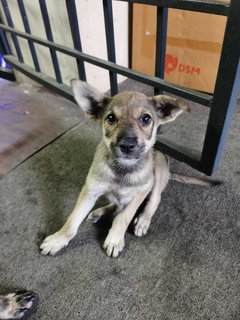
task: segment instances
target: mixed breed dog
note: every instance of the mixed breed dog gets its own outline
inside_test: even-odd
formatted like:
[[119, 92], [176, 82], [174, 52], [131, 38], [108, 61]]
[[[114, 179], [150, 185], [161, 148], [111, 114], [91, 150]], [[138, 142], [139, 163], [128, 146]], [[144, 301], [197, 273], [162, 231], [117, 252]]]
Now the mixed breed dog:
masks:
[[[182, 113], [189, 110], [184, 102], [166, 95], [160, 95], [148, 97], [138, 92], [122, 92], [113, 97], [108, 97], [85, 82], [78, 80], [71, 80], [75, 100], [86, 115], [102, 124], [102, 139], [97, 148], [94, 159], [75, 207], [64, 225], [60, 230], [46, 238], [40, 246], [42, 255], [55, 255], [63, 248], [67, 246], [69, 242], [76, 234], [80, 225], [85, 218], [94, 223], [98, 221], [104, 214], [114, 214], [112, 225], [104, 242], [103, 246], [108, 256], [115, 258], [123, 251], [125, 243], [125, 233], [132, 219], [134, 224], [134, 234], [139, 237], [147, 233], [153, 216], [159, 205], [162, 193], [170, 179], [182, 182], [208, 186], [216, 184], [216, 181], [174, 174], [169, 171], [169, 163], [168, 158], [153, 147], [156, 140], [157, 128], [161, 125], [173, 121]], [[37, 300], [36, 294], [32, 292], [18, 292], [0, 297], [0, 319], [21, 318], [28, 312]], [[99, 196], [105, 196], [109, 201], [108, 205], [90, 212]], [[144, 209], [139, 215], [135, 217], [136, 212], [145, 199], [147, 199]]]

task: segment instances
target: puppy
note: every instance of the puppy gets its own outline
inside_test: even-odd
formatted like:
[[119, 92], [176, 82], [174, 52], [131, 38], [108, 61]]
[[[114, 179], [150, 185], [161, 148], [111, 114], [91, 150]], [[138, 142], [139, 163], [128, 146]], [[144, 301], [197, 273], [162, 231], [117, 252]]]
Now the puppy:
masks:
[[[144, 236], [147, 232], [152, 218], [160, 202], [162, 193], [170, 178], [168, 158], [157, 150], [153, 149], [158, 126], [175, 120], [183, 111], [187, 111], [186, 105], [180, 100], [164, 95], [149, 97], [137, 92], [122, 92], [111, 98], [106, 96], [88, 84], [79, 80], [72, 80], [72, 86], [75, 99], [86, 115], [102, 123], [103, 138], [97, 148], [95, 156], [87, 177], [74, 209], [64, 225], [60, 230], [46, 238], [40, 246], [42, 255], [54, 255], [64, 247], [68, 245], [69, 241], [75, 236], [80, 225], [89, 213], [88, 219], [95, 223], [102, 215], [115, 212], [116, 214], [103, 246], [108, 256], [117, 257], [123, 250], [125, 233], [137, 210], [148, 195], [148, 201], [143, 211], [134, 221], [134, 232], [136, 236]], [[89, 214], [97, 199], [104, 194], [109, 199], [109, 205], [98, 209]], [[207, 181], [181, 176], [174, 174], [172, 178], [183, 182], [210, 185]]]
[[33, 292], [27, 291], [17, 291], [17, 292], [5, 295], [0, 295], [0, 319], [20, 319], [27, 315], [31, 309], [35, 304], [37, 299], [37, 295]]

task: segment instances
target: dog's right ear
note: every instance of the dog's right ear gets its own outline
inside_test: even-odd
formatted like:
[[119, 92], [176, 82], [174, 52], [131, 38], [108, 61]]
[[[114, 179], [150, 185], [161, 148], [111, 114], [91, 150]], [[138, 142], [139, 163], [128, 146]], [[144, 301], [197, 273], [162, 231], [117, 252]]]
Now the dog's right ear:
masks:
[[90, 85], [85, 82], [76, 79], [72, 79], [74, 80], [71, 80], [71, 84], [75, 100], [87, 116], [97, 120], [101, 119], [104, 113], [106, 107], [109, 102], [112, 99], [106, 96]]

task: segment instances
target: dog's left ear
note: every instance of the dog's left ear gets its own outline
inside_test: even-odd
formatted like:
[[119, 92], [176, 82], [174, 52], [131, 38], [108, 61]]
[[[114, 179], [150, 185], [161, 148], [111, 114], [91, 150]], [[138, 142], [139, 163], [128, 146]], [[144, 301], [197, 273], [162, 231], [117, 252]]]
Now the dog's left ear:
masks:
[[157, 95], [159, 96], [154, 96], [149, 98], [150, 103], [153, 105], [157, 113], [159, 120], [159, 124], [164, 124], [173, 121], [184, 111], [190, 111], [189, 107], [181, 100], [180, 99], [176, 99], [172, 97], [165, 95]]
[[71, 79], [71, 84], [75, 100], [87, 116], [96, 120], [97, 120], [101, 119], [104, 113], [107, 104], [110, 102], [111, 98], [108, 97], [104, 94], [100, 92], [95, 88], [87, 83], [80, 80], [74, 79], [72, 81]]

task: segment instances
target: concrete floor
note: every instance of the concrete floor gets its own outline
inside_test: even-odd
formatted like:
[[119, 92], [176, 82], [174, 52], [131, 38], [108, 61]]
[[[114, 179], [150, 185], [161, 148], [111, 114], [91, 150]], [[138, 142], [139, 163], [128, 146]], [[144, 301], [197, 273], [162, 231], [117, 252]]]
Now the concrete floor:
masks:
[[[170, 182], [163, 195], [161, 204], [153, 220], [148, 234], [142, 238], [136, 238], [130, 230], [126, 237], [126, 249], [118, 259], [109, 259], [101, 248], [111, 221], [104, 219], [94, 226], [84, 221], [77, 235], [61, 253], [54, 257], [42, 257], [39, 252], [39, 245], [45, 236], [55, 231], [62, 225], [75, 203], [80, 189], [83, 184], [102, 130], [92, 123], [83, 121], [77, 126], [46, 147], [0, 179], [0, 214], [1, 218], [0, 231], [0, 275], [2, 291], [27, 288], [38, 292], [40, 298], [36, 312], [30, 316], [31, 320], [101, 319], [178, 320], [239, 320], [240, 282], [240, 224], [239, 209], [240, 205], [239, 134], [240, 107], [236, 111], [221, 167], [214, 177], [224, 180], [224, 185], [209, 189]], [[201, 145], [202, 141], [201, 134], [204, 127], [207, 114], [207, 110], [193, 104], [191, 114], [162, 129], [172, 139], [180, 135], [182, 143], [191, 139], [195, 145]], [[183, 163], [171, 160], [173, 171], [197, 175], [201, 175]], [[139, 91], [150, 92], [144, 87], [138, 86]]]
[[19, 85], [15, 82], [11, 82], [1, 79], [0, 80], [0, 134], [1, 138], [0, 143], [0, 175], [9, 172], [19, 164], [77, 124], [81, 121], [80, 112], [76, 105], [58, 96], [49, 93], [46, 89], [28, 84], [23, 83]]

